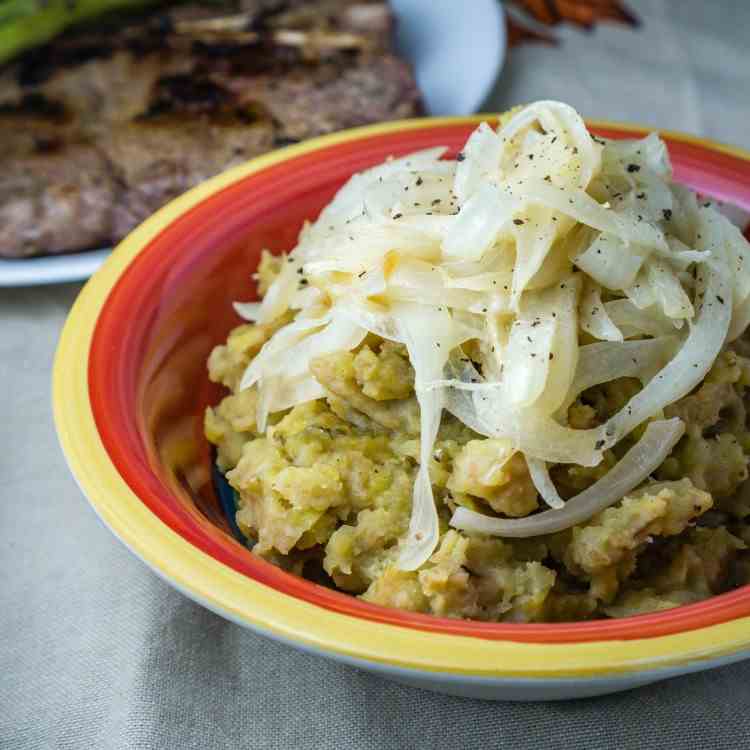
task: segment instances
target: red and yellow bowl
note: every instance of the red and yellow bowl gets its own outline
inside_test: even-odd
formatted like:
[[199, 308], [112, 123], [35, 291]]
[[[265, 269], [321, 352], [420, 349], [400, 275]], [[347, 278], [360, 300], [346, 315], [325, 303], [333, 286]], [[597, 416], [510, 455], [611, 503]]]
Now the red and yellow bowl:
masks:
[[[451, 620], [381, 608], [293, 576], [252, 555], [232, 537], [212, 489], [209, 450], [201, 432], [204, 407], [218, 399], [220, 391], [207, 380], [205, 362], [210, 351], [238, 321], [230, 301], [247, 298], [252, 273], [264, 246], [279, 251], [291, 249], [304, 219], [313, 218], [352, 173], [395, 155], [434, 145], [448, 145], [454, 154], [482, 117], [395, 122], [327, 136], [263, 156], [200, 185], [162, 209], [125, 239], [79, 295], [62, 334], [54, 367], [53, 390], [56, 425], [70, 468], [101, 519], [151, 568], [190, 597], [238, 623], [288, 643], [413, 684], [462, 695], [518, 699], [574, 697], [614, 691], [750, 656], [750, 587], [662, 613], [616, 620], [551, 625], [493, 624]], [[675, 165], [676, 179], [707, 195], [750, 210], [750, 154], [678, 134], [664, 133]], [[645, 128], [591, 122], [592, 131], [611, 138], [645, 134]]]

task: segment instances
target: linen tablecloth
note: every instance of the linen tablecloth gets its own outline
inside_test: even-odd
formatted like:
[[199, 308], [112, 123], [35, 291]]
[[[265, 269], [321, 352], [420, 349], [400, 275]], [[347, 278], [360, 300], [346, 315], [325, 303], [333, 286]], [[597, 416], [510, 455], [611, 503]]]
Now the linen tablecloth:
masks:
[[[0, 748], [140, 749], [297, 748], [535, 748], [545, 746], [582, 748], [741, 748], [750, 745], [750, 663], [735, 665], [614, 696], [556, 704], [496, 704], [445, 697], [402, 687], [258, 637], [192, 603], [153, 575], [102, 526], [70, 477], [53, 432], [49, 391], [52, 360], [58, 334], [79, 285], [0, 291], [0, 694]], [[591, 35], [570, 28], [560, 32], [560, 47], [529, 46], [514, 50], [484, 110], [499, 110], [518, 102], [551, 97], [569, 101], [587, 116], [627, 120], [684, 130], [750, 148], [750, 2], [629, 0], [644, 24], [638, 31], [602, 25]]]

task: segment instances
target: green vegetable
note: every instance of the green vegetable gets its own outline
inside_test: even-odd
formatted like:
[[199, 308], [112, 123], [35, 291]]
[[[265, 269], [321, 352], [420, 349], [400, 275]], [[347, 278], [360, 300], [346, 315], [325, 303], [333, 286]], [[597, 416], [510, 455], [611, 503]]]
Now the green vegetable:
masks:
[[0, 0], [0, 65], [21, 52], [47, 42], [71, 26], [104, 13], [124, 8], [140, 7], [153, 4], [156, 0]]

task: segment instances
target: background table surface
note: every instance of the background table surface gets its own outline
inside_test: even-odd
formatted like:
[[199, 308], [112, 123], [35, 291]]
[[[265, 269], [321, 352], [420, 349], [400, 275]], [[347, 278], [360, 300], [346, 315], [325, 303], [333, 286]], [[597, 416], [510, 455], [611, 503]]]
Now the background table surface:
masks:
[[[0, 748], [166, 748], [420, 748], [465, 747], [531, 748], [543, 746], [587, 748], [747, 748], [750, 731], [750, 662], [600, 699], [553, 704], [495, 704], [444, 697], [399, 686], [262, 639], [200, 608], [158, 579], [103, 528], [71, 479], [54, 435], [49, 396], [52, 360], [58, 334], [79, 286], [0, 290], [0, 553]], [[543, 97], [569, 101], [588, 116], [633, 121], [700, 134], [750, 148], [750, 2], [628, 0], [645, 23], [637, 32], [608, 25], [589, 35], [569, 28], [561, 32], [562, 47], [531, 46], [514, 50], [484, 111]]]

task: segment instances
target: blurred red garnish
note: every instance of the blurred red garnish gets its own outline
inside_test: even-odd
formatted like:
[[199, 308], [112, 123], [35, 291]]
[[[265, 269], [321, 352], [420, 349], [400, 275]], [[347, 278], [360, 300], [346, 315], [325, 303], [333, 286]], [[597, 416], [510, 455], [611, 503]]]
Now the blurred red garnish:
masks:
[[538, 24], [553, 26], [563, 23], [571, 23], [583, 29], [590, 30], [599, 22], [606, 21], [621, 23], [634, 27], [639, 25], [639, 19], [619, 0], [507, 0], [507, 5], [519, 10], [522, 14], [507, 14], [508, 34], [509, 45], [512, 46], [526, 42], [556, 43], [555, 38], [526, 24], [522, 20], [524, 14]]

